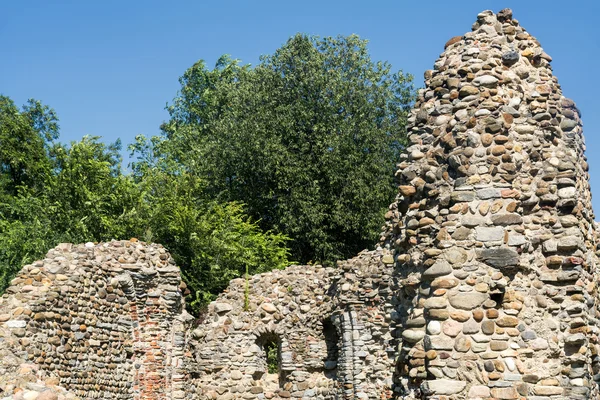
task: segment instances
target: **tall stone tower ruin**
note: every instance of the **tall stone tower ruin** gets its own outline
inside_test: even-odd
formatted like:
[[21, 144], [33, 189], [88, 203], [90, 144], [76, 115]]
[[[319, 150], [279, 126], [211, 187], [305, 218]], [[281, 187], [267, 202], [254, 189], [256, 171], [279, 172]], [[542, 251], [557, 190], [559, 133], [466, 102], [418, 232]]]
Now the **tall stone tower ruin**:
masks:
[[393, 252], [401, 288], [398, 293], [402, 335], [395, 379], [400, 397], [475, 399], [588, 399], [600, 396], [593, 376], [598, 373], [598, 347], [596, 235], [580, 116], [574, 102], [564, 97], [550, 64], [553, 59], [543, 51], [538, 41], [521, 27], [508, 8], [496, 14], [487, 10], [479, 14], [471, 32], [450, 40], [431, 71], [425, 73], [426, 87], [421, 91], [410, 118], [410, 144], [397, 172], [400, 183], [398, 200], [392, 205], [385, 238], [386, 247]]

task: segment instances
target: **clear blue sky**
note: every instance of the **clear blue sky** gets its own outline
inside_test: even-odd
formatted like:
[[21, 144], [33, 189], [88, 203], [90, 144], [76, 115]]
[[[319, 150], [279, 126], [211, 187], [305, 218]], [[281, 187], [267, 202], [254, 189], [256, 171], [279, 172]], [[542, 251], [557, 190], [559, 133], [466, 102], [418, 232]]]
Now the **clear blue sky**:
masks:
[[427, 1], [312, 1], [128, 1], [100, 0], [94, 1], [0, 0], [0, 93], [9, 96], [19, 105], [29, 98], [36, 98], [56, 109], [61, 122], [61, 141], [79, 140], [84, 134], [99, 135], [109, 142], [121, 137], [124, 145], [130, 143], [136, 134], [154, 135], [167, 116], [164, 107], [177, 93], [179, 76], [198, 59], [204, 59], [211, 67], [219, 56], [226, 53], [247, 63], [256, 64], [261, 54], [271, 54], [293, 34], [300, 32], [322, 36], [357, 34], [370, 41], [370, 52], [373, 60], [387, 60], [397, 69], [412, 73], [418, 86], [422, 85], [423, 72], [431, 67], [449, 38], [469, 31], [479, 12], [486, 9], [497, 11], [506, 7], [512, 8], [516, 19], [540, 41], [546, 52], [554, 58], [552, 65], [566, 96], [574, 99], [582, 112], [591, 168], [595, 209], [600, 215], [600, 101], [600, 81], [597, 70], [600, 66], [600, 34], [598, 28], [599, 3], [595, 1]]

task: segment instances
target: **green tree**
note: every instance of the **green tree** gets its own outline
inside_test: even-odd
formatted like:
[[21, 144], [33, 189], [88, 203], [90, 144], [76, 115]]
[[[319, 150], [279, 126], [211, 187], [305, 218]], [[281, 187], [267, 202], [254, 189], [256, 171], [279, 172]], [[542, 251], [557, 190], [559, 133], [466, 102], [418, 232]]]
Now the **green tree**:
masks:
[[31, 99], [20, 111], [9, 97], [0, 95], [0, 187], [3, 193], [7, 193], [11, 195], [16, 195], [20, 186], [40, 189], [49, 175], [51, 167], [48, 156], [48, 151], [52, 143], [58, 136], [58, 120], [53, 110], [37, 101]]
[[123, 175], [121, 169], [120, 140], [108, 145], [102, 142], [99, 137], [84, 136], [80, 141], [71, 143], [68, 147], [60, 143], [54, 145], [50, 152], [54, 173], [46, 185], [49, 207], [52, 213], [53, 227], [67, 237], [69, 242], [100, 241], [115, 238], [130, 238], [141, 230], [144, 223], [142, 216], [148, 205], [143, 203], [139, 196], [139, 189], [131, 177]]
[[161, 243], [169, 250], [180, 267], [191, 294], [188, 304], [194, 314], [198, 314], [204, 306], [226, 287], [231, 279], [241, 277], [246, 273], [253, 274], [286, 267], [290, 264], [287, 244], [288, 238], [283, 235], [261, 230], [259, 226], [248, 217], [242, 204], [234, 202], [219, 202], [206, 197], [204, 181], [188, 172], [168, 158], [158, 159], [156, 148], [161, 143], [155, 138], [150, 142], [140, 135], [130, 147], [139, 159], [131, 165], [143, 202], [146, 206], [141, 217], [145, 222], [145, 230], [138, 236], [145, 240]]
[[392, 73], [389, 63], [371, 61], [366, 42], [355, 36], [320, 39], [299, 34], [293, 37], [272, 55], [263, 57], [257, 67], [242, 66], [228, 57], [222, 57], [213, 70], [208, 70], [203, 62], [196, 63], [180, 80], [182, 88], [169, 109], [171, 119], [163, 126], [164, 140], [159, 146], [163, 153], [177, 160], [188, 172], [205, 180], [207, 193], [217, 200], [245, 202], [249, 213], [264, 229], [283, 233], [291, 237], [292, 257], [302, 262], [315, 261], [330, 263], [336, 259], [348, 257], [373, 244], [379, 235], [385, 209], [392, 200], [396, 191], [393, 179], [395, 166], [406, 140], [404, 129], [413, 94], [410, 75]]
[[67, 145], [58, 143], [58, 120], [50, 109], [33, 100], [20, 111], [6, 96], [0, 99], [0, 189], [0, 293], [23, 265], [42, 257], [48, 249], [61, 242], [102, 241], [135, 237], [164, 244], [180, 266], [192, 295], [188, 303], [195, 314], [234, 278], [242, 276], [245, 272], [256, 273], [289, 265], [285, 236], [261, 230], [246, 214], [241, 204], [232, 202], [222, 203], [207, 198], [202, 180], [182, 170], [171, 157], [159, 158], [155, 146], [161, 145], [159, 140], [148, 141], [140, 135], [132, 146], [139, 158], [132, 166], [132, 174], [124, 175], [121, 168], [120, 142], [106, 145], [97, 137], [86, 136]]
[[63, 241], [60, 234], [52, 229], [52, 221], [47, 209], [47, 199], [43, 196], [33, 196], [31, 191], [21, 190], [12, 197], [2, 196], [0, 200], [0, 294], [8, 286], [10, 281], [24, 264], [32, 262], [44, 255], [48, 249]]
[[58, 239], [52, 228], [46, 207], [45, 185], [53, 172], [49, 153], [54, 141], [58, 136], [58, 120], [53, 110], [37, 101], [31, 99], [20, 110], [10, 98], [0, 95], [0, 291], [5, 288], [24, 263], [30, 262], [43, 255]]
[[[121, 174], [118, 152], [119, 143], [107, 146], [96, 137], [86, 137], [68, 146], [52, 142], [41, 143], [30, 139], [29, 146], [38, 150], [38, 156], [35, 160], [39, 165], [26, 164], [27, 168], [22, 168], [21, 179], [17, 181], [9, 181], [0, 195], [0, 290], [4, 288], [22, 265], [42, 257], [48, 249], [61, 242], [80, 242], [105, 240], [128, 237], [137, 231], [143, 222], [136, 209], [139, 204], [136, 187], [132, 179]], [[15, 146], [5, 153], [7, 159], [19, 159], [22, 147]], [[8, 126], [14, 126], [22, 117], [18, 114], [14, 114], [15, 121], [9, 121]], [[30, 137], [36, 138], [35, 132], [40, 133], [39, 127], [31, 127]], [[33, 147], [31, 143], [37, 143], [39, 147]], [[34, 175], [31, 171], [40, 172]]]

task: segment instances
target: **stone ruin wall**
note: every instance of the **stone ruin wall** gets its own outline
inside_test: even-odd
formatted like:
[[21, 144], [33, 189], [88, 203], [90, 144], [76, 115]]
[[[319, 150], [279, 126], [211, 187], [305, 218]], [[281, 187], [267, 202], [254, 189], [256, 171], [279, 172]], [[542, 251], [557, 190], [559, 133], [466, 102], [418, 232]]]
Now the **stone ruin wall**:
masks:
[[[496, 14], [488, 10], [479, 14], [471, 32], [450, 40], [431, 71], [425, 73], [425, 83], [409, 119], [410, 147], [398, 166], [399, 196], [390, 207], [379, 248], [342, 262], [335, 269], [312, 266], [296, 266], [251, 277], [237, 280], [210, 306], [203, 320], [194, 328], [185, 310], [180, 273], [163, 247], [131, 241], [56, 247], [45, 259], [24, 268], [0, 301], [0, 398], [36, 400], [69, 399], [345, 399], [515, 399], [546, 400], [599, 398], [597, 233], [592, 210], [580, 116], [575, 104], [564, 96], [550, 66], [552, 60], [506, 9]], [[269, 348], [276, 357], [276, 371], [268, 372]]]
[[[382, 262], [382, 250], [373, 252], [364, 252], [355, 258], [340, 263], [337, 269], [314, 266], [292, 266], [283, 271], [273, 271], [252, 277], [249, 282], [248, 311], [245, 306], [245, 281], [241, 279], [234, 280], [226, 291], [211, 305], [204, 321], [193, 333], [194, 377], [194, 390], [200, 400], [215, 399], [284, 399], [289, 398], [322, 400], [347, 399], [380, 399], [384, 396], [391, 396], [392, 379], [394, 367], [393, 308], [392, 268]], [[268, 374], [265, 340], [275, 342], [278, 347], [279, 372]]]
[[14, 399], [37, 400], [62, 398], [105, 399], [186, 399], [184, 359], [188, 326], [191, 318], [183, 308], [182, 291], [186, 289], [181, 280], [180, 272], [165, 249], [158, 245], [147, 245], [132, 241], [114, 241], [96, 245], [92, 243], [76, 246], [62, 244], [48, 253], [45, 259], [24, 267], [0, 300], [0, 398], [14, 393]]
[[[288, 398], [300, 392], [309, 392], [323, 399], [331, 399], [330, 393], [335, 390], [331, 376], [336, 367], [335, 362], [337, 350], [335, 341], [326, 342], [323, 315], [331, 315], [331, 300], [328, 291], [334, 270], [322, 268], [291, 267], [283, 271], [274, 271], [251, 277], [248, 283], [248, 301], [246, 305], [246, 283], [244, 279], [233, 280], [229, 287], [210, 307], [204, 323], [193, 331], [195, 366], [192, 376], [199, 399], [265, 398]], [[267, 364], [267, 352], [269, 347], [274, 347], [280, 361], [278, 370], [269, 372]]]
[[399, 167], [400, 195], [391, 208], [386, 244], [395, 254], [401, 287], [402, 340], [395, 378], [400, 394], [407, 397], [509, 399], [597, 399], [598, 347], [596, 236], [580, 116], [574, 102], [564, 97], [550, 66], [551, 58], [543, 51], [537, 40], [524, 30], [506, 9], [496, 15], [490, 11], [480, 13], [471, 33], [451, 39], [432, 70], [425, 73], [426, 87], [421, 91], [410, 118], [410, 146]]

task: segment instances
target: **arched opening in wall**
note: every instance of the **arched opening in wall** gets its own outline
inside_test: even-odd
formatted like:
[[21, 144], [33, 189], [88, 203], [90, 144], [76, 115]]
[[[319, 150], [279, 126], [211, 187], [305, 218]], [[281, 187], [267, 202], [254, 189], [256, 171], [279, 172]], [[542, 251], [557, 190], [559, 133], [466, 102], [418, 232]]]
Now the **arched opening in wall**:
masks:
[[337, 329], [330, 317], [322, 321], [323, 329], [323, 335], [325, 340], [327, 351], [327, 355], [324, 361], [324, 372], [325, 376], [331, 379], [335, 379], [337, 376], [337, 371], [339, 355], [339, 340], [340, 338]]
[[254, 379], [261, 380], [266, 390], [274, 390], [277, 388], [282, 387], [285, 382], [285, 375], [281, 367], [281, 340], [279, 336], [272, 332], [262, 333], [257, 339], [256, 342], [260, 349], [260, 357], [258, 361], [258, 369], [254, 375]]

